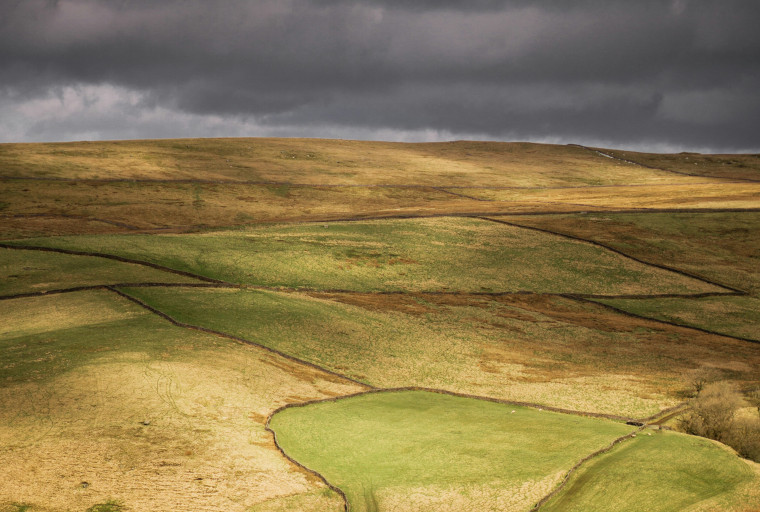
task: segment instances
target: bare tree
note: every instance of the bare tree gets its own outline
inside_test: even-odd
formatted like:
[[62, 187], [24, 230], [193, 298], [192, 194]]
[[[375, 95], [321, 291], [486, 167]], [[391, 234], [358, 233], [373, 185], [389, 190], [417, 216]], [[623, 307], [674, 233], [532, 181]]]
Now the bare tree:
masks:
[[706, 384], [718, 381], [721, 375], [717, 369], [703, 366], [692, 371], [690, 377], [690, 379], [695, 396], [701, 392]]

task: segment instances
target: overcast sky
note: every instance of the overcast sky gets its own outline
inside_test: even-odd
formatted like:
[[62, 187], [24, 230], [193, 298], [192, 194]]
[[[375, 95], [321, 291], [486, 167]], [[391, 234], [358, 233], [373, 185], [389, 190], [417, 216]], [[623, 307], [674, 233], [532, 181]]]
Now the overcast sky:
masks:
[[414, 141], [465, 139], [578, 143], [656, 151], [760, 151], [760, 2], [756, 0], [407, 0], [225, 0], [0, 0], [0, 142], [231, 136], [293, 136]]

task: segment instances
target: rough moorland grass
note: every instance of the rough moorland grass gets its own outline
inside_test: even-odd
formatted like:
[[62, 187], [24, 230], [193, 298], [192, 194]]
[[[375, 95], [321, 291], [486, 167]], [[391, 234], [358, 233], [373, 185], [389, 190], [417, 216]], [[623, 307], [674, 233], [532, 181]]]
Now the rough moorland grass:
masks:
[[728, 183], [718, 180], [709, 181], [704, 178], [694, 178], [695, 183], [647, 186], [591, 187], [558, 189], [498, 190], [463, 189], [457, 191], [467, 195], [495, 201], [494, 206], [514, 201], [531, 202], [545, 205], [543, 209], [558, 211], [560, 205], [577, 210], [584, 207], [593, 212], [595, 208], [604, 209], [660, 208], [753, 208], [759, 205], [760, 184], [752, 183]]
[[673, 170], [698, 176], [715, 176], [730, 179], [745, 179], [760, 180], [760, 154], [707, 154], [691, 153], [669, 154], [645, 153], [617, 150], [604, 150], [604, 152], [629, 160], [654, 167]]
[[[103, 292], [80, 293], [2, 301], [0, 316], [13, 321], [0, 336], [0, 434], [2, 478], [0, 482], [0, 511], [12, 503], [27, 503], [31, 510], [82, 510], [114, 499], [130, 510], [220, 510], [243, 511], [256, 504], [285, 496], [311, 495], [325, 486], [280, 457], [263, 425], [268, 413], [287, 403], [355, 392], [361, 388], [336, 382], [334, 378], [251, 347], [173, 326], [114, 294]], [[331, 491], [317, 499], [303, 498], [312, 510], [335, 511], [341, 500]]]
[[657, 293], [681, 293], [714, 291], [718, 288], [673, 273], [642, 265], [600, 248], [550, 235], [476, 219], [440, 219], [381, 221], [308, 225], [277, 225], [191, 235], [124, 235], [68, 237], [29, 240], [24, 243], [102, 252], [160, 263], [166, 266], [228, 281], [256, 285], [322, 289], [444, 291], [520, 291], [618, 294]]
[[[306, 187], [241, 184], [127, 182], [107, 183], [38, 182], [32, 187], [25, 181], [2, 182], [1, 200], [7, 202], [7, 208], [0, 213], [12, 212], [14, 216], [2, 218], [0, 235], [3, 239], [29, 237], [40, 231], [43, 235], [126, 232], [131, 225], [133, 229], [165, 229], [176, 230], [293, 220], [345, 218], [364, 215], [380, 216], [419, 212], [434, 213], [482, 211], [485, 203], [463, 198], [430, 188], [340, 187]], [[76, 216], [76, 222], [64, 223], [64, 216]], [[86, 224], [85, 218], [104, 220]], [[108, 220], [122, 225], [108, 224]]]
[[690, 178], [615, 161], [579, 147], [541, 144], [466, 141], [419, 144], [313, 139], [195, 139], [89, 142], [44, 144], [0, 144], [0, 167], [7, 176], [46, 176], [92, 178], [232, 179], [306, 183], [357, 184], [410, 183], [410, 176], [414, 176], [413, 183], [437, 186], [459, 184], [517, 186], [560, 186], [576, 184], [647, 183], [686, 181]]
[[511, 218], [515, 222], [571, 234], [605, 243], [644, 260], [667, 265], [699, 274], [715, 281], [752, 292], [760, 292], [760, 268], [757, 257], [760, 252], [760, 212], [717, 212], [713, 213], [672, 213], [560, 215]]
[[706, 500], [720, 500], [722, 506], [707, 507], [711, 510], [753, 510], [760, 502], [756, 493], [751, 502], [744, 501], [747, 483], [757, 487], [758, 477], [750, 465], [725, 448], [705, 439], [668, 432], [649, 432], [626, 442], [583, 466], [571, 479], [567, 487], [544, 507], [541, 512], [600, 511], [654, 511], [658, 512], [688, 510]]
[[318, 298], [297, 294], [245, 290], [132, 288], [126, 291], [181, 321], [237, 335], [378, 386], [393, 387], [415, 385], [577, 409], [635, 416], [649, 415], [681, 398], [680, 394], [689, 387], [686, 376], [690, 370], [705, 365], [732, 370], [732, 378], [753, 380], [753, 370], [760, 362], [760, 346], [738, 342], [620, 315], [599, 306], [556, 298], [520, 295], [499, 298], [425, 295], [411, 297], [345, 294], [323, 294]]
[[643, 299], [629, 300], [619, 299], [598, 301], [638, 315], [669, 321], [680, 324], [697, 327], [721, 333], [760, 341], [760, 299], [748, 296], [736, 297], [710, 297], [695, 299], [680, 299], [676, 298], [658, 299]]
[[92, 285], [147, 282], [198, 282], [197, 280], [139, 265], [124, 263], [101, 258], [23, 250], [17, 250], [0, 248], [0, 296]]
[[[535, 483], [535, 488], [523, 489], [523, 496], [512, 496], [517, 510], [528, 508], [578, 459], [631, 431], [631, 427], [617, 423], [425, 392], [395, 392], [367, 395], [284, 410], [273, 416], [271, 424], [284, 451], [304, 464], [320, 472], [331, 482], [345, 491], [353, 510], [367, 510], [366, 501], [376, 501], [380, 509], [392, 502], [406, 504], [404, 510], [435, 510], [436, 502], [426, 502], [418, 495], [435, 490], [455, 496], [454, 502], [462, 502], [462, 496], [473, 500], [465, 509], [503, 510], [512, 493], [526, 482]], [[501, 495], [487, 494], [498, 486], [502, 491]]]

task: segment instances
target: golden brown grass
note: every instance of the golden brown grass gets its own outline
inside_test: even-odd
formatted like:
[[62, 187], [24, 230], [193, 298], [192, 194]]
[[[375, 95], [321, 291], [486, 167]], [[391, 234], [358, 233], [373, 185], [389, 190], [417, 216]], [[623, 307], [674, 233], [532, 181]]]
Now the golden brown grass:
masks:
[[[305, 500], [312, 510], [335, 511], [342, 501], [315, 478], [283, 458], [275, 448], [270, 434], [263, 429], [266, 416], [278, 407], [291, 402], [328, 397], [357, 391], [362, 388], [337, 382], [333, 377], [252, 347], [238, 345], [177, 327], [188, 349], [175, 346], [146, 328], [142, 335], [148, 343], [166, 344], [165, 352], [111, 351], [46, 379], [0, 385], [0, 464], [4, 472], [0, 484], [0, 508], [14, 503], [28, 505], [30, 510], [81, 510], [113, 499], [127, 510], [173, 511], [177, 510], [244, 511], [256, 504], [288, 496]], [[136, 318], [149, 314], [122, 300], [108, 299], [103, 292], [96, 294], [76, 294], [5, 301], [3, 305], [20, 301], [15, 314], [4, 315], [16, 327], [2, 335], [4, 344], [36, 342], [43, 331], [52, 351], [57, 339], [76, 325], [98, 329], [99, 322], [129, 319], [130, 312]], [[197, 342], [209, 348], [188, 348]], [[108, 300], [118, 307], [108, 310]], [[15, 320], [27, 318], [24, 326]]]
[[0, 168], [5, 176], [26, 176], [84, 178], [208, 179], [268, 181], [319, 184], [414, 184], [439, 186], [468, 184], [494, 186], [559, 186], [576, 184], [681, 183], [692, 182], [689, 178], [616, 161], [578, 147], [527, 143], [475, 142], [467, 141], [415, 144], [317, 139], [240, 138], [236, 139], [189, 139], [28, 144], [0, 144]]
[[606, 153], [635, 162], [650, 166], [691, 174], [697, 176], [715, 176], [727, 179], [745, 179], [760, 180], [760, 154], [708, 154], [690, 153], [668, 154], [645, 153], [629, 151], [603, 149]]
[[666, 186], [650, 186], [588, 187], [563, 189], [509, 190], [486, 190], [470, 189], [458, 190], [462, 193], [495, 201], [494, 206], [500, 205], [501, 201], [512, 201], [544, 203], [547, 209], [560, 212], [562, 207], [587, 207], [591, 212], [595, 209], [620, 210], [639, 208], [650, 209], [671, 208], [757, 208], [760, 204], [760, 183], [729, 183], [713, 180], [712, 182], [696, 184], [677, 184]]
[[[329, 220], [348, 217], [549, 211], [642, 208], [692, 208], [759, 207], [757, 184], [732, 184], [720, 179], [686, 176], [617, 161], [579, 147], [521, 143], [467, 142], [412, 144], [306, 139], [183, 139], [179, 140], [96, 142], [48, 144], [0, 144], [0, 176], [79, 179], [167, 180], [171, 182], [76, 182], [5, 180], [0, 182], [0, 237], [7, 239], [39, 235], [126, 232], [130, 226], [111, 225], [107, 222], [124, 223], [140, 230], [166, 229], [182, 230], [276, 221]], [[170, 180], [219, 180], [223, 183], [177, 183]], [[518, 187], [488, 191], [477, 187]], [[403, 188], [375, 187], [390, 184]]]
[[[760, 346], [618, 314], [607, 309], [554, 296], [526, 294], [510, 295], [494, 298], [459, 295], [419, 295], [413, 298], [386, 297], [334, 294], [330, 298], [372, 310], [398, 311], [441, 321], [448, 316], [470, 324], [471, 331], [482, 333], [491, 343], [482, 345], [480, 368], [495, 377], [507, 369], [522, 368], [518, 378], [508, 388], [511, 398], [546, 403], [562, 402], [577, 409], [620, 411], [636, 414], [625, 401], [637, 396], [645, 403], [661, 393], [673, 400], [682, 397], [688, 386], [689, 369], [704, 366], [712, 367], [747, 383], [757, 381], [753, 370], [760, 365]], [[660, 395], [663, 407], [669, 401]], [[424, 303], [424, 309], [412, 302]], [[621, 399], [634, 390], [633, 396]]]

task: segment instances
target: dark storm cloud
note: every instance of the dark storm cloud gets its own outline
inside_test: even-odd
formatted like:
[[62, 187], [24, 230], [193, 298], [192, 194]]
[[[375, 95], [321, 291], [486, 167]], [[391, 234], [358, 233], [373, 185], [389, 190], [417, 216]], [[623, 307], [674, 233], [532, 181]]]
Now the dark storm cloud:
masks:
[[[0, 113], [28, 132], [17, 139], [35, 137], [26, 116], [38, 116], [32, 127], [37, 134], [74, 125], [97, 138], [99, 134], [133, 134], [140, 122], [160, 111], [163, 136], [186, 135], [189, 131], [176, 125], [194, 118], [203, 137], [201, 119], [226, 119], [282, 134], [284, 127], [299, 127], [314, 135], [321, 126], [350, 138], [354, 129], [364, 134], [431, 130], [464, 136], [573, 141], [606, 141], [618, 145], [668, 144], [675, 147], [760, 148], [760, 31], [756, 30], [760, 7], [756, 1], [593, 1], [558, 2], [517, 0], [423, 1], [379, 0], [360, 2], [354, 0], [172, 1], [25, 0], [0, 3]], [[96, 117], [89, 132], [83, 124], [90, 116]]]

